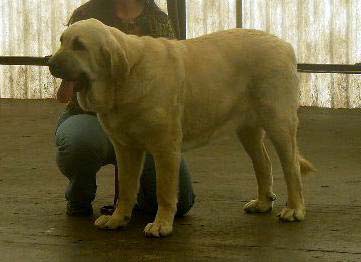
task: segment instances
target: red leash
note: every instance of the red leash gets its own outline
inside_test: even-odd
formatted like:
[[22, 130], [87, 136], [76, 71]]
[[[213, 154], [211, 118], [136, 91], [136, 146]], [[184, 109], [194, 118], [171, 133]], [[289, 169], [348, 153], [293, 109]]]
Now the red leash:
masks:
[[114, 178], [114, 199], [113, 203], [114, 209], [115, 209], [119, 196], [119, 182], [118, 173], [118, 169], [117, 165], [115, 165]]

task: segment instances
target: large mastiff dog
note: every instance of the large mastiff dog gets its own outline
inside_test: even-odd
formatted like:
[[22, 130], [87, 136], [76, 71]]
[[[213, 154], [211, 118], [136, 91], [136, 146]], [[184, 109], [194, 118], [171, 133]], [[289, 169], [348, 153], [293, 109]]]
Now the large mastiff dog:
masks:
[[282, 164], [288, 191], [287, 205], [279, 215], [282, 221], [302, 221], [305, 217], [305, 208], [300, 175], [312, 170], [312, 165], [301, 157], [298, 150], [296, 137], [298, 122], [297, 114], [299, 91], [295, 55], [291, 45], [274, 36], [261, 31], [236, 29], [220, 32], [189, 40], [179, 41], [127, 35], [94, 19], [90, 19], [73, 24], [61, 35], [61, 46], [50, 62], [51, 73], [56, 77], [76, 82], [77, 95], [80, 105], [84, 110], [96, 112], [103, 127], [114, 145], [120, 174], [119, 182], [120, 196], [115, 212], [110, 216], [101, 216], [94, 223], [99, 228], [114, 229], [126, 225], [130, 219], [138, 190], [144, 155], [146, 151], [152, 154], [156, 163], [158, 211], [154, 221], [145, 227], [146, 236], [166, 236], [172, 232], [173, 222], [176, 211], [179, 167], [182, 150], [203, 145], [222, 127], [236, 133], [253, 162], [258, 184], [257, 198], [246, 204], [244, 208], [247, 212], [266, 212], [272, 209], [274, 198], [272, 187], [271, 163], [263, 141], [265, 132], [274, 144]]

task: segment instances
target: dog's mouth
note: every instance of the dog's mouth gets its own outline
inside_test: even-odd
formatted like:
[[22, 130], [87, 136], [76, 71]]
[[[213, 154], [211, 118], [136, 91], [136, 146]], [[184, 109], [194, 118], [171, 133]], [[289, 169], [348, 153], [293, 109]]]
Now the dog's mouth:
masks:
[[89, 77], [88, 77], [86, 73], [81, 73], [78, 79], [63, 79], [63, 81], [60, 87], [58, 92], [58, 96], [62, 98], [62, 100], [67, 101], [69, 101], [71, 96], [75, 93], [90, 89], [91, 85], [91, 81]]
[[79, 78], [75, 80], [69, 81], [72, 82], [73, 82], [73, 92], [79, 92], [83, 90], [86, 90], [90, 88], [91, 84], [90, 80], [86, 73], [81, 73]]

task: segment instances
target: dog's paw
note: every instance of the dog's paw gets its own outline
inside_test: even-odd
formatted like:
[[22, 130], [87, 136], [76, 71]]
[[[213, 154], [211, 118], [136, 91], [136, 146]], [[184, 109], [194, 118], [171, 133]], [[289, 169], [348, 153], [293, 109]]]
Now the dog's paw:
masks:
[[172, 225], [167, 223], [153, 222], [154, 223], [150, 223], [145, 227], [144, 232], [146, 237], [155, 237], [159, 238], [160, 237], [164, 237], [169, 235], [172, 233], [173, 227]]
[[286, 207], [282, 209], [282, 210], [278, 215], [280, 220], [284, 222], [290, 222], [299, 221], [303, 221], [305, 218], [306, 212], [305, 208], [292, 209], [287, 207]]
[[94, 223], [95, 226], [101, 229], [107, 229], [112, 230], [126, 226], [129, 220], [123, 217], [112, 215], [103, 215], [99, 217]]
[[262, 213], [269, 212], [271, 211], [273, 207], [273, 203], [276, 199], [276, 195], [275, 194], [271, 194], [269, 198], [265, 201], [258, 200], [252, 200], [245, 204], [243, 208], [246, 213]]
[[262, 213], [269, 212], [272, 210], [273, 206], [273, 202], [268, 202], [270, 201], [264, 202], [257, 200], [251, 200], [251, 201], [246, 204], [245, 204], [243, 208], [246, 213]]

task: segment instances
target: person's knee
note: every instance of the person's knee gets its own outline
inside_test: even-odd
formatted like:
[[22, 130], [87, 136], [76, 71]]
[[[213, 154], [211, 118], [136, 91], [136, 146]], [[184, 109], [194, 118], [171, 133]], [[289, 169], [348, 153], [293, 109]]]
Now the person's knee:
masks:
[[56, 157], [56, 162], [61, 172], [68, 177], [77, 172], [72, 172], [76, 169], [80, 169], [84, 168], [98, 170], [101, 166], [101, 162], [95, 149], [90, 142], [75, 133], [70, 135], [66, 136], [57, 137], [56, 146], [57, 144]]
[[96, 166], [96, 167], [108, 164], [114, 161], [114, 150], [109, 140], [100, 125], [96, 117], [91, 115], [76, 115], [68, 118], [57, 128], [55, 137], [56, 141], [57, 150], [56, 154], [57, 162], [60, 168], [64, 169], [64, 166], [72, 168], [75, 163], [81, 163], [92, 166]]

